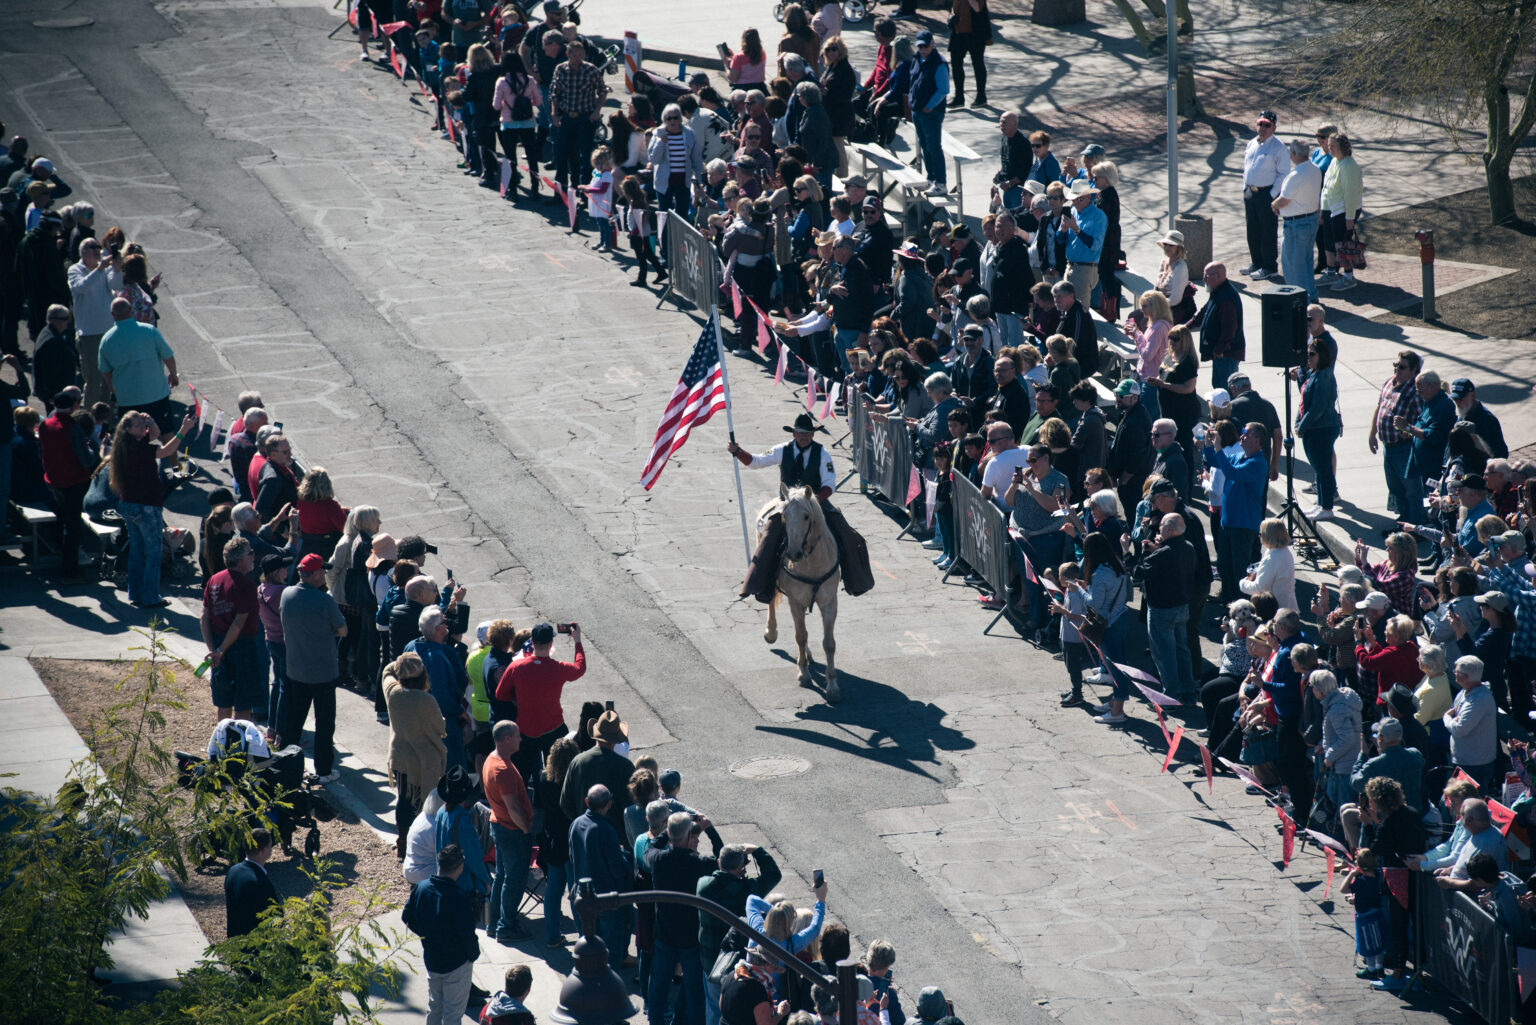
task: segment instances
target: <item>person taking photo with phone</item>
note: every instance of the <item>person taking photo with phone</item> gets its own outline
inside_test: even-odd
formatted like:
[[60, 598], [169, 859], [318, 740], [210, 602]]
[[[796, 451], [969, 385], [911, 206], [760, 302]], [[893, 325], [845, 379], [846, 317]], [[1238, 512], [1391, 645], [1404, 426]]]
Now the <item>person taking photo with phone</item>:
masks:
[[495, 699], [499, 702], [516, 703], [518, 726], [523, 739], [513, 761], [524, 779], [537, 782], [544, 760], [554, 743], [570, 731], [564, 721], [561, 697], [564, 685], [583, 677], [586, 666], [579, 624], [560, 624], [559, 632], [570, 634], [574, 648], [573, 662], [562, 662], [551, 657], [557, 631], [555, 625], [542, 621], [533, 628], [531, 638], [531, 654], [515, 660], [503, 673], [495, 688]]

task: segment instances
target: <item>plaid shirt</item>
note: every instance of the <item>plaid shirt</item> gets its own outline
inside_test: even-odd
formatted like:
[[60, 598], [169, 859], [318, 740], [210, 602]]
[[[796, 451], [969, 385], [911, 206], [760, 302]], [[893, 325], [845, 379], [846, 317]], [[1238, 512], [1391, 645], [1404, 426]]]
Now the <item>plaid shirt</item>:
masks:
[[600, 107], [603, 97], [602, 70], [592, 63], [583, 63], [579, 69], [573, 69], [568, 61], [555, 68], [550, 87], [550, 93], [555, 110], [563, 117], [588, 116]]
[[1403, 385], [1397, 385], [1390, 378], [1381, 390], [1377, 406], [1375, 423], [1377, 435], [1383, 445], [1395, 445], [1411, 440], [1409, 435], [1396, 429], [1393, 424], [1393, 417], [1401, 415], [1411, 424], [1416, 420], [1422, 410], [1422, 402], [1416, 388], [1414, 378], [1410, 378]]
[[1529, 578], [1523, 573], [1523, 561], [1521, 566], [1498, 565], [1489, 567], [1488, 578], [1490, 587], [1500, 590], [1508, 596], [1514, 606], [1517, 624], [1510, 650], [1511, 657], [1524, 658], [1536, 658], [1536, 590], [1528, 589]]

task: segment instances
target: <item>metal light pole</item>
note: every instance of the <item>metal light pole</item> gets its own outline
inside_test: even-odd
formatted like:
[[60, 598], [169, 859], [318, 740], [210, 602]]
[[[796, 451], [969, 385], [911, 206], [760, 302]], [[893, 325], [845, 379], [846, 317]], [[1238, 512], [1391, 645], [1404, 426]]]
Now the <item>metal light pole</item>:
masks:
[[1168, 230], [1174, 229], [1179, 208], [1178, 171], [1177, 159], [1178, 153], [1177, 133], [1178, 125], [1178, 65], [1177, 42], [1178, 25], [1175, 0], [1166, 0], [1165, 8], [1167, 35], [1167, 115], [1168, 211]]
[[580, 879], [574, 906], [584, 933], [574, 948], [575, 968], [562, 985], [560, 1002], [551, 1018], [561, 1025], [615, 1025], [638, 1013], [621, 978], [609, 966], [607, 945], [597, 933], [598, 914], [638, 904], [681, 904], [715, 917], [755, 940], [775, 962], [820, 990], [832, 992], [838, 999], [839, 1025], [857, 1025], [857, 965], [853, 960], [838, 961], [836, 981], [821, 975], [799, 958], [720, 905], [708, 899], [677, 891], [644, 891], [597, 894], [590, 878]]

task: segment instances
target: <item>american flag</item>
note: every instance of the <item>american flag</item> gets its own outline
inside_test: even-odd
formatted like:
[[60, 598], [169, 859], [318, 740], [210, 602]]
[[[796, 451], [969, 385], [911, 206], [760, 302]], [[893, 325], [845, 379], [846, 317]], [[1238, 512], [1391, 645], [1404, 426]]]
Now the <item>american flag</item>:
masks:
[[723, 375], [716, 339], [714, 321], [712, 317], [706, 324], [696, 344], [660, 421], [649, 457], [642, 471], [641, 480], [647, 490], [653, 486], [672, 453], [682, 447], [694, 427], [709, 420], [714, 413], [726, 408]]

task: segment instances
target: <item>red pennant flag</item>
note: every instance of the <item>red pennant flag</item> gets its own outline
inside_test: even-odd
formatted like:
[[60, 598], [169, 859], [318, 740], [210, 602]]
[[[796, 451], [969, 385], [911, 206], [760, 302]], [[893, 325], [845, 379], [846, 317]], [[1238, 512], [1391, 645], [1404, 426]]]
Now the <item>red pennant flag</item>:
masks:
[[1181, 723], [1175, 729], [1169, 742], [1168, 751], [1160, 771], [1162, 774], [1167, 772], [1176, 753], [1184, 733], [1184, 727]]
[[387, 42], [389, 53], [389, 60], [392, 67], [396, 72], [398, 77], [403, 81], [405, 76], [405, 64], [392, 42]]
[[1199, 745], [1204, 769], [1208, 784], [1208, 793], [1213, 794], [1214, 788], [1214, 779], [1212, 755], [1209, 749], [1206, 745]]
[[500, 178], [499, 193], [505, 198], [511, 185], [512, 165], [510, 161], [502, 157], [500, 168]]
[[1476, 782], [1461, 768], [1458, 766], [1452, 778], [1472, 784], [1474, 788], [1481, 789]]
[[788, 353], [788, 347], [781, 343], [778, 348], [778, 355], [777, 366], [774, 381], [775, 386], [781, 385], [787, 372], [789, 351]]
[[1409, 908], [1409, 896], [1411, 881], [1411, 870], [1404, 868], [1384, 868], [1382, 869], [1389, 891], [1404, 909]]
[[1510, 828], [1514, 823], [1515, 815], [1511, 809], [1497, 801], [1489, 798], [1487, 802], [1489, 813], [1492, 820], [1499, 829], [1502, 835], [1507, 836]]
[[457, 130], [455, 126], [454, 120], [450, 113], [445, 115], [444, 122], [445, 123], [451, 140], [457, 145], [458, 141]]
[[1026, 577], [1029, 581], [1038, 585], [1040, 581], [1030, 559], [1025, 555], [1021, 555], [1023, 560], [1024, 570]]
[[915, 500], [917, 496], [922, 493], [922, 480], [917, 468], [913, 466], [910, 473], [909, 482], [907, 492], [906, 503], [909, 504]]
[[1289, 863], [1293, 856], [1295, 839], [1297, 829], [1295, 821], [1279, 806], [1274, 806], [1282, 826], [1282, 859], [1283, 867], [1288, 867]]
[[807, 378], [806, 406], [808, 411], [814, 413], [818, 396], [817, 381], [816, 374], [812, 371], [808, 371]]
[[385, 36], [391, 36], [402, 29], [407, 27], [408, 23], [403, 21], [382, 24], [379, 29]]
[[758, 351], [760, 355], [765, 355], [768, 348], [771, 343], [772, 338], [767, 318], [754, 306], [757, 319], [757, 327]]
[[825, 420], [832, 419], [836, 419], [834, 408], [836, 400], [840, 387], [839, 383], [834, 382], [829, 385], [827, 390], [825, 403], [820, 414], [820, 419]]
[[1326, 899], [1329, 895], [1334, 877], [1336, 864], [1336, 856], [1334, 850], [1330, 847], [1325, 847], [1324, 851], [1325, 855], [1326, 869], [1324, 898]]
[[1264, 793], [1272, 796], [1271, 791], [1262, 785], [1258, 779], [1245, 767], [1222, 756], [1219, 760], [1236, 775], [1250, 785], [1257, 787]]
[[356, 7], [350, 7], [348, 11], [347, 17], [349, 24], [356, 29], [358, 22], [358, 11]]
[[743, 310], [743, 297], [738, 285], [733, 279], [730, 283], [731, 295], [733, 307], [733, 316], [738, 320], [741, 318]]

